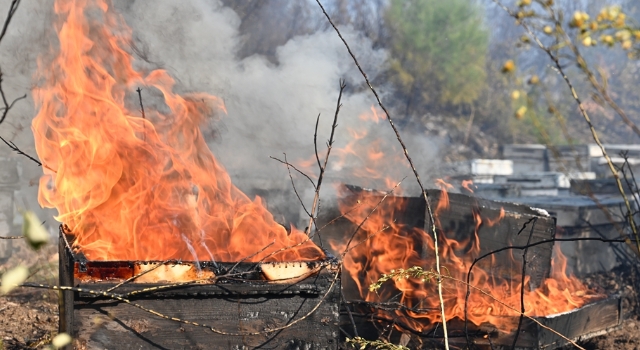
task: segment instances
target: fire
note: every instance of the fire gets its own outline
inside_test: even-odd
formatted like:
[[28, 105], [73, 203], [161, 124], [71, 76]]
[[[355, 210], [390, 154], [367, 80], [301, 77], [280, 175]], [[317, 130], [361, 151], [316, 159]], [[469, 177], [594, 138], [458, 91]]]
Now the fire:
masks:
[[[75, 245], [91, 260], [163, 260], [168, 259], [238, 261], [249, 257], [249, 261], [304, 261], [321, 259], [325, 254], [301, 232], [292, 227], [290, 233], [275, 221], [260, 199], [251, 200], [232, 184], [229, 176], [207, 147], [199, 126], [215, 113], [226, 113], [222, 99], [202, 93], [179, 94], [174, 91], [175, 80], [164, 70], [143, 71], [128, 51], [132, 34], [122, 18], [111, 10], [106, 0], [56, 0], [54, 9], [59, 19], [56, 26], [59, 43], [51, 61], [40, 58], [34, 97], [39, 112], [32, 123], [37, 152], [45, 167], [40, 183], [39, 201], [42, 206], [56, 208], [59, 214], [56, 219], [67, 224], [76, 237]], [[135, 88], [143, 86], [146, 96], [161, 96], [161, 102], [144, 104], [145, 116], [140, 113]]]
[[[364, 224], [353, 240], [344, 259], [344, 269], [352, 281], [342, 281], [347, 286], [352, 283], [362, 299], [375, 303], [397, 301], [408, 308], [402, 310], [390, 311], [378, 310], [378, 315], [418, 331], [429, 331], [436, 323], [441, 322], [435, 279], [425, 282], [415, 278], [399, 279], [386, 282], [377, 290], [370, 290], [370, 285], [392, 271], [417, 266], [431, 272], [435, 271], [434, 245], [432, 236], [421, 228], [396, 222], [394, 218], [410, 215], [421, 215], [417, 199], [389, 196], [381, 203], [382, 196], [369, 192], [350, 193], [345, 187], [342, 193], [341, 212], [355, 225]], [[482, 217], [470, 202], [470, 208], [474, 214], [475, 230], [468, 239], [460, 242], [447, 237], [447, 233], [439, 229], [440, 244], [439, 249], [443, 274], [443, 294], [447, 319], [465, 319], [466, 279], [473, 286], [468, 303], [467, 319], [477, 326], [488, 322], [503, 332], [513, 332], [516, 327], [520, 308], [521, 280], [521, 258], [517, 258], [511, 253], [511, 266], [498, 265], [489, 258], [478, 264], [467, 277], [470, 266], [479, 255], [480, 247], [477, 230], [483, 225], [490, 227], [495, 225], [506, 215], [503, 208], [496, 218]], [[529, 290], [529, 276], [525, 280], [524, 303], [527, 316], [544, 316], [569, 311], [602, 296], [594, 294], [575, 277], [565, 275], [566, 259], [557, 249], [550, 276], [538, 289]], [[449, 200], [445, 189], [450, 186], [440, 179], [437, 184], [443, 189], [434, 212], [436, 227], [440, 228], [439, 217], [449, 210]], [[338, 251], [347, 249], [344, 243], [334, 242], [332, 247]], [[476, 288], [483, 290], [495, 298], [491, 298], [480, 292]]]

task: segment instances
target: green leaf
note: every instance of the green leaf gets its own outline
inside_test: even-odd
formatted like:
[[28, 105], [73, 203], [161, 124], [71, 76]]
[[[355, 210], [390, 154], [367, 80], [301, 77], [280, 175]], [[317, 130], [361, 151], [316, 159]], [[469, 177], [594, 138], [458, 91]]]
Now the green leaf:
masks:
[[7, 271], [3, 274], [1, 279], [0, 294], [4, 295], [8, 293], [16, 287], [24, 282], [27, 278], [29, 274], [28, 268], [22, 265], [16, 267]]
[[66, 333], [60, 333], [54, 337], [51, 343], [52, 346], [56, 349], [62, 348], [63, 347], [71, 343], [72, 339], [71, 336]]
[[36, 215], [36, 214], [30, 211], [23, 212], [23, 235], [31, 247], [36, 250], [46, 244], [49, 240], [49, 234], [45, 228], [43, 227], [41, 222]]

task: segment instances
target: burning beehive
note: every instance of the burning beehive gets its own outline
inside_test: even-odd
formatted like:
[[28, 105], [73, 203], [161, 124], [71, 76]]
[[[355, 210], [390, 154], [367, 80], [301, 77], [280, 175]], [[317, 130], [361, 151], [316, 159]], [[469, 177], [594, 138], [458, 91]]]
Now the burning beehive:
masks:
[[[299, 346], [319, 348], [336, 348], [339, 280], [334, 263], [301, 231], [278, 224], [258, 199], [251, 200], [231, 183], [229, 176], [209, 150], [198, 126], [212, 114], [226, 111], [220, 99], [203, 93], [175, 94], [174, 81], [166, 71], [137, 69], [127, 49], [131, 43], [131, 34], [123, 19], [111, 10], [106, 0], [59, 0], [55, 2], [58, 39], [51, 61], [39, 60], [38, 84], [33, 93], [39, 111], [32, 126], [44, 173], [40, 182], [39, 201], [43, 207], [56, 208], [67, 230], [60, 236], [61, 285], [80, 289], [65, 292], [61, 302], [61, 328], [89, 348], [179, 348], [192, 347], [209, 348], [215, 343], [237, 348], [255, 347], [261, 344], [282, 348]], [[138, 85], [160, 98], [140, 112], [130, 102]], [[318, 332], [318, 324], [326, 325], [326, 332]]]
[[[590, 290], [576, 278], [565, 275], [566, 260], [558, 249], [552, 261], [552, 250], [556, 221], [542, 210], [514, 204], [496, 202], [443, 191], [429, 191], [439, 237], [445, 237], [439, 250], [443, 268], [444, 302], [451, 343], [468, 343], [481, 347], [511, 348], [514, 343], [521, 349], [555, 348], [567, 344], [569, 340], [588, 337], [621, 324], [620, 298], [601, 295]], [[350, 250], [344, 261], [343, 287], [349, 299], [343, 317], [343, 328], [355, 327], [359, 334], [369, 338], [391, 334], [390, 339], [399, 341], [402, 334], [417, 338], [412, 344], [417, 347], [422, 343], [427, 349], [443, 337], [433, 264], [433, 243], [429, 234], [424, 199], [417, 197], [392, 197], [384, 199], [384, 193], [347, 186], [340, 211], [345, 213], [345, 219], [337, 223], [340, 231], [357, 232], [354, 241], [364, 243]], [[519, 313], [522, 308], [528, 317], [520, 321]], [[341, 251], [347, 247], [334, 244]], [[371, 286], [381, 279], [386, 282]], [[372, 206], [378, 209], [370, 215]]]
[[75, 345], [81, 348], [205, 348], [219, 347], [243, 349], [264, 346], [281, 349], [309, 348], [316, 349], [336, 348], [338, 340], [339, 308], [339, 279], [336, 261], [321, 261], [270, 263], [237, 263], [154, 261], [88, 261], [81, 254], [74, 254], [71, 248], [73, 235], [65, 233], [61, 227], [60, 246], [60, 285], [75, 287], [76, 291], [62, 292], [60, 315], [60, 330], [71, 334], [76, 338]]

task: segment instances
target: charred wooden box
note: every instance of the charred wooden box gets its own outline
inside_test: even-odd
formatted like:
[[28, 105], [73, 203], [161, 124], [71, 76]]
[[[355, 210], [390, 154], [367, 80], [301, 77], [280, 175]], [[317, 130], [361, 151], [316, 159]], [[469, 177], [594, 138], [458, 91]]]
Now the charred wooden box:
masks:
[[[623, 320], [623, 310], [620, 296], [616, 295], [587, 304], [579, 308], [563, 313], [541, 317], [523, 318], [519, 333], [515, 330], [509, 333], [499, 332], [491, 323], [478, 326], [468, 323], [466, 330], [463, 321], [456, 318], [447, 322], [449, 343], [451, 348], [458, 349], [501, 350], [548, 350], [561, 348], [575, 342], [583, 341], [619, 328]], [[397, 344], [401, 343], [412, 349], [425, 349], [444, 348], [442, 327], [434, 327], [431, 331], [423, 333], [417, 332], [404, 324], [401, 320], [380, 318], [371, 306], [357, 303], [347, 303], [360, 336], [369, 339], [375, 339], [383, 335], [392, 343]], [[505, 321], [514, 324], [518, 323], [520, 317], [504, 317]], [[344, 324], [345, 329], [349, 330], [350, 325]]]
[[[450, 239], [461, 241], [469, 241], [477, 232], [477, 237], [480, 242], [480, 255], [509, 246], [520, 246], [555, 238], [556, 220], [543, 211], [523, 205], [489, 200], [464, 194], [448, 193], [449, 209], [443, 211], [437, 215], [438, 222], [437, 229]], [[411, 227], [422, 228], [427, 232], [429, 228], [428, 220], [425, 216], [426, 203], [422, 197], [398, 197], [388, 197], [379, 207], [382, 211], [395, 213], [388, 219]], [[548, 275], [550, 270], [553, 242], [532, 246], [527, 255], [527, 272], [530, 277], [530, 288], [537, 288]], [[339, 241], [344, 239], [344, 234], [354, 232], [357, 225], [342, 217], [337, 208], [325, 207], [317, 219], [319, 226], [327, 225], [323, 232], [322, 238], [326, 241], [324, 246], [329, 246], [330, 240]], [[488, 258], [477, 266], [506, 278], [520, 278], [521, 268], [519, 264], [520, 258], [514, 261], [512, 251], [507, 250], [494, 254], [494, 263]], [[355, 186], [346, 185], [352, 195], [346, 199], [356, 201], [363, 195], [363, 191], [368, 191], [367, 196], [377, 196], [381, 198], [383, 194]], [[442, 196], [441, 190], [428, 190], [431, 208], [436, 208]], [[351, 294], [351, 282], [349, 276], [344, 276], [342, 281], [347, 299], [359, 299]], [[462, 255], [466, 252], [457, 252]]]
[[[258, 264], [254, 263], [174, 262], [87, 261], [80, 255], [73, 253], [68, 242], [73, 239], [61, 231], [60, 244], [60, 286], [76, 287], [76, 291], [63, 291], [60, 300], [60, 331], [70, 333], [75, 340], [74, 347], [82, 349], [251, 349], [255, 348], [284, 349], [337, 349], [339, 336], [340, 280], [336, 261], [331, 260], [309, 263], [280, 263], [277, 268], [302, 268], [306, 272], [300, 277], [273, 282], [265, 279], [262, 271], [275, 266], [268, 263]], [[181, 274], [189, 276], [219, 276], [214, 283], [177, 283], [163, 280], [162, 274], [173, 271], [176, 266]], [[128, 283], [120, 284], [135, 275], [144, 280], [140, 273], [159, 265], [156, 282], [142, 283], [136, 279]]]

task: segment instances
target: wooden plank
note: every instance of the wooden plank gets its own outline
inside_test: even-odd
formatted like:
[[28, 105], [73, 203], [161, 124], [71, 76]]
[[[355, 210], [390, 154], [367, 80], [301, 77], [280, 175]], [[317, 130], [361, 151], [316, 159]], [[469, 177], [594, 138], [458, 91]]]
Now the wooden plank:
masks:
[[[585, 339], [598, 333], [618, 326], [622, 322], [621, 309], [621, 300], [619, 296], [613, 296], [608, 298], [588, 304], [578, 309], [559, 314], [536, 318], [541, 324], [552, 329], [573, 341]], [[528, 350], [534, 349], [539, 350], [557, 349], [570, 343], [555, 333], [548, 330], [531, 320], [524, 318], [521, 329], [515, 349]], [[491, 333], [491, 344], [487, 338], [476, 338], [473, 342], [479, 346], [489, 348], [492, 343], [494, 349], [511, 349], [515, 334]]]
[[[619, 325], [621, 320], [620, 309], [620, 298], [615, 297], [586, 305], [579, 309], [561, 314], [537, 319], [546, 326], [555, 330], [569, 339], [574, 339]], [[540, 349], [550, 349], [559, 347], [570, 343], [556, 334], [537, 325], [538, 345]]]
[[[132, 302], [165, 315], [205, 324], [227, 333], [256, 332], [291, 324], [313, 310], [319, 302], [319, 307], [308, 317], [281, 331], [266, 334], [237, 336], [218, 334], [204, 328], [160, 318], [127, 304], [104, 298], [96, 298], [80, 292], [74, 303], [74, 330], [79, 343], [91, 348], [114, 348], [175, 349], [183, 348], [206, 349], [214, 347], [245, 349], [260, 347], [283, 349], [289, 348], [336, 349], [339, 335], [339, 319], [340, 285], [339, 281], [329, 290], [336, 272], [325, 268], [318, 274], [295, 284], [277, 284], [260, 281], [192, 286], [131, 298]], [[115, 283], [85, 283], [78, 287], [105, 290]], [[149, 287], [149, 284], [129, 284], [117, 289], [119, 293]]]
[[[535, 318], [536, 320], [573, 341], [584, 340], [620, 326], [622, 320], [621, 309], [621, 300], [619, 296], [613, 296], [571, 311], [556, 315]], [[380, 336], [376, 331], [384, 330], [386, 335], [390, 335], [391, 341], [397, 344], [403, 334], [410, 337], [408, 346], [412, 349], [424, 349], [441, 348], [443, 344], [443, 334], [440, 327], [435, 327], [434, 331], [420, 335], [410, 331], [401, 329], [395, 332], [389, 332], [390, 324], [396, 326], [400, 325], [392, 319], [385, 319], [369, 314], [362, 314], [362, 308], [356, 308], [360, 313], [354, 316], [359, 331], [364, 331], [366, 339], [376, 339]], [[515, 349], [520, 350], [548, 350], [560, 348], [568, 344], [568, 341], [556, 334], [542, 327], [532, 320], [524, 318]], [[469, 323], [469, 336], [474, 349], [487, 350], [512, 350], [515, 333], [500, 333], [492, 325], [484, 324], [479, 327]], [[467, 349], [467, 340], [465, 336], [463, 321], [455, 319], [448, 322], [449, 344], [454, 348]], [[509, 317], [509, 322], [517, 322], [518, 317]], [[349, 330], [351, 326], [344, 321], [343, 328]]]
[[[476, 208], [482, 219], [483, 223], [478, 230], [478, 238], [480, 242], [480, 255], [509, 246], [525, 246], [531, 233], [531, 243], [552, 239], [555, 235], [555, 218], [542, 216], [539, 212], [526, 206], [478, 198], [460, 194], [449, 193], [450, 209], [440, 215], [441, 228], [447, 237], [462, 241], [468, 239], [473, 236], [476, 224], [472, 211]], [[549, 274], [553, 243], [547, 243], [529, 248], [527, 256], [527, 273], [531, 276], [530, 287], [537, 288]], [[489, 265], [490, 258], [482, 266], [492, 271], [503, 270], [503, 277], [520, 279], [521, 271], [521, 251], [507, 250], [494, 255], [495, 264]], [[488, 220], [496, 220], [500, 215], [502, 209], [505, 213], [504, 218], [492, 226], [488, 224]], [[429, 194], [435, 204], [440, 197], [439, 190]], [[536, 217], [535, 225], [530, 225], [520, 233], [525, 223]], [[516, 261], [512, 257], [518, 257]]]
[[[74, 263], [64, 236], [63, 230], [61, 225], [59, 236], [59, 286], [73, 286], [73, 269]], [[74, 292], [70, 291], [61, 291], [59, 294], [59, 333], [66, 332], [73, 337], [74, 336], [73, 321]], [[72, 346], [69, 346], [65, 349], [70, 350]]]

